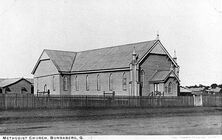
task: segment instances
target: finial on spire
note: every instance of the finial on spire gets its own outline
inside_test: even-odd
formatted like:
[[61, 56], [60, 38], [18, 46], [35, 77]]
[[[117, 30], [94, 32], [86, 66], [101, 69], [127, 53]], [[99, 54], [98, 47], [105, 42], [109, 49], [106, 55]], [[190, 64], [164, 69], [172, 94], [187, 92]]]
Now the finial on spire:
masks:
[[174, 50], [174, 58], [176, 58], [176, 50]]
[[135, 50], [135, 46], [134, 45], [132, 56], [132, 63], [135, 64], [137, 59], [137, 55]]
[[157, 35], [156, 40], [159, 40], [159, 31], [157, 31]]
[[174, 54], [173, 58], [175, 62], [177, 62], [176, 51], [174, 49]]

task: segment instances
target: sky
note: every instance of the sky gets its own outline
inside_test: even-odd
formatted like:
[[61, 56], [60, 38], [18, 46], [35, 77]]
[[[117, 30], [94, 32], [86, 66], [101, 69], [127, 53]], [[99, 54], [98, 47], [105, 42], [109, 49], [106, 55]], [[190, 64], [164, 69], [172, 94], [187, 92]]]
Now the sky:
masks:
[[220, 0], [0, 0], [0, 78], [29, 77], [34, 77], [31, 73], [43, 49], [51, 49], [71, 51], [80, 51], [138, 42], [152, 40], [156, 38], [156, 34], [159, 33], [161, 42], [172, 56], [175, 49], [180, 67], [180, 75], [181, 85], [185, 86], [198, 84], [209, 85], [213, 83], [222, 84], [222, 1]]

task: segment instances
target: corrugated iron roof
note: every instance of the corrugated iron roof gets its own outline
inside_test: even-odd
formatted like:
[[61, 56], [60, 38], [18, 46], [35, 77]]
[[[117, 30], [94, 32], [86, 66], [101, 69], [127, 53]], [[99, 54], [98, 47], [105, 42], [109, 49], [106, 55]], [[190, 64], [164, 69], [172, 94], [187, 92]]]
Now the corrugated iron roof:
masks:
[[[154, 45], [157, 40], [151, 40], [153, 41], [148, 41], [142, 42], [123, 45], [117, 46], [98, 49], [84, 51], [78, 52], [64, 51], [54, 50], [50, 50], [46, 49], [44, 50], [50, 58], [59, 71], [65, 71], [67, 72], [72, 71], [76, 72], [77, 71], [98, 70], [103, 69], [107, 69], [124, 68], [129, 67], [129, 65], [132, 60], [132, 53], [134, 48], [136, 49], [135, 50], [138, 55], [138, 59], [139, 59]], [[36, 65], [33, 71], [34, 72], [37, 67], [37, 65]]]
[[199, 92], [204, 90], [204, 87], [199, 87], [195, 88], [189, 88], [189, 90], [191, 90], [193, 92]]
[[187, 94], [187, 92], [191, 93], [191, 89], [190, 91], [189, 89], [184, 87], [180, 87], [180, 92], [186, 92]]
[[79, 71], [92, 70], [105, 69], [118, 68], [122, 68], [129, 67], [129, 65], [132, 60], [132, 53], [135, 46], [135, 50], [138, 55], [138, 59], [139, 59], [153, 46], [156, 41], [157, 40], [153, 40], [151, 41], [141, 42], [137, 43], [129, 44], [118, 46], [111, 47], [98, 49], [79, 52], [78, 52], [73, 65], [72, 70], [73, 71]]
[[31, 83], [34, 84], [34, 79], [32, 78], [24, 78], [27, 80]]
[[[151, 49], [158, 40], [150, 40], [152, 41], [148, 41], [117, 46], [98, 49], [84, 51], [78, 52], [63, 51], [55, 50], [44, 50], [52, 61], [59, 71], [64, 72], [80, 72], [96, 70], [103, 70], [116, 69], [129, 68], [129, 65], [132, 60], [132, 53], [135, 47], [136, 54], [138, 55], [138, 59], [139, 61], [143, 59], [143, 58]], [[32, 74], [34, 73], [40, 61], [39, 59], [38, 61], [32, 72]], [[174, 62], [173, 58], [172, 61]]]
[[0, 83], [0, 87], [4, 87], [3, 88], [7, 86], [11, 85], [23, 79], [30, 83], [32, 83], [30, 81], [24, 78], [4, 78], [6, 79], [1, 79]]
[[221, 89], [220, 87], [216, 87], [216, 88], [213, 89], [213, 88], [208, 91], [212, 92], [219, 93]]
[[171, 77], [175, 77], [179, 82], [179, 79], [175, 73], [173, 72], [175, 71], [169, 70], [159, 70], [157, 71], [156, 71], [154, 75], [152, 77], [150, 81], [151, 82], [166, 82], [164, 81], [168, 79], [167, 78], [171, 76], [172, 73], [174, 75]]
[[171, 71], [167, 70], [168, 71], [163, 70], [161, 71], [157, 71], [154, 75], [150, 81], [161, 81], [165, 80], [165, 79], [169, 74]]
[[48, 49], [44, 50], [53, 62], [59, 71], [70, 71], [74, 60], [76, 55], [76, 52], [63, 51], [53, 50], [46, 50]]

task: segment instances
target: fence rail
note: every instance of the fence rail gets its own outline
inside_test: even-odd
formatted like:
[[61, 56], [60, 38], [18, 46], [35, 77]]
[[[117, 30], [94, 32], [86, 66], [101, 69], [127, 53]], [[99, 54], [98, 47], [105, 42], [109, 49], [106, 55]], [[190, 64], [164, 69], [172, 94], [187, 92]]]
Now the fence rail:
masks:
[[[5, 109], [3, 110], [12, 109], [27, 109], [50, 108], [70, 108], [93, 107], [147, 107], [145, 108], [154, 107], [193, 107], [194, 105], [194, 97], [190, 96], [167, 97], [165, 96], [144, 96], [140, 97], [136, 96], [116, 96], [112, 97], [108, 96], [85, 96], [81, 95], [65, 96], [54, 96], [50, 95], [50, 96], [46, 95], [42, 96], [36, 96], [32, 94], [0, 94], [0, 109]], [[222, 97], [216, 96], [203, 96], [203, 106], [222, 106]]]

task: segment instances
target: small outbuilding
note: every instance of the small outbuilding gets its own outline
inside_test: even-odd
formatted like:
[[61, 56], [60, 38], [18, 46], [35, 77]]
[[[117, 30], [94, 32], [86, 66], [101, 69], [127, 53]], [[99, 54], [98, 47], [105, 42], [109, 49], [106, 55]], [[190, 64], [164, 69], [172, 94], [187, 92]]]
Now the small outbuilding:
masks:
[[222, 91], [222, 89], [219, 87], [215, 87], [217, 88], [212, 88], [208, 90], [207, 89], [208, 94], [215, 95], [221, 95]]
[[193, 96], [192, 91], [185, 87], [180, 86], [180, 96]]
[[0, 79], [0, 94], [18, 93], [32, 93], [32, 89], [33, 87], [32, 83], [28, 80], [24, 78], [9, 78], [5, 79]]

